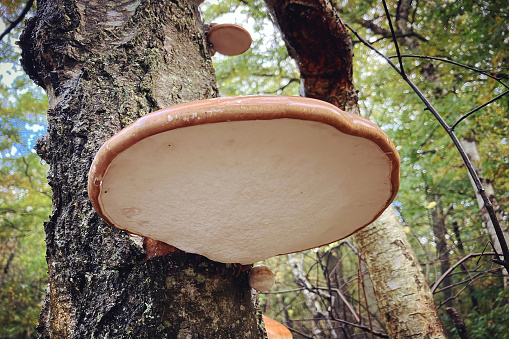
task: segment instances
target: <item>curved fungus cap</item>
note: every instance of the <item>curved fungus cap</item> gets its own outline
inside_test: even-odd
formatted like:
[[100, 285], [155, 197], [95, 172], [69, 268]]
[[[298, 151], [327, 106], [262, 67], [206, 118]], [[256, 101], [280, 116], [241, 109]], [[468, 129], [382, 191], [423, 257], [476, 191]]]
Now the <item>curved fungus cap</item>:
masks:
[[212, 46], [212, 51], [228, 56], [233, 56], [242, 54], [250, 48], [252, 41], [249, 32], [240, 26], [233, 24], [216, 24], [211, 27], [207, 33], [207, 40]]
[[375, 220], [393, 200], [399, 188], [399, 156], [393, 144], [380, 128], [359, 116], [345, 112], [328, 103], [310, 98], [278, 96], [254, 96], [209, 99], [173, 106], [144, 116], [109, 139], [97, 153], [89, 171], [88, 191], [91, 202], [99, 215], [112, 225], [123, 230], [165, 242], [187, 252], [199, 254], [217, 262], [249, 264], [281, 254], [296, 252], [324, 245], [346, 237]]
[[263, 320], [265, 325], [267, 336], [268, 339], [291, 339], [294, 337], [293, 336], [289, 329], [282, 324], [264, 315], [262, 315]]

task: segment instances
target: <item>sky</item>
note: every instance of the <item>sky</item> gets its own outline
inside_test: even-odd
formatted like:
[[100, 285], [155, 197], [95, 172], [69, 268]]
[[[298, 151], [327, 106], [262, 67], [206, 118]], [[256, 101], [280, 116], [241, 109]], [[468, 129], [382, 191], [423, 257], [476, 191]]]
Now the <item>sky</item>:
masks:
[[[0, 73], [1, 77], [0, 82], [7, 86], [11, 86], [14, 79], [23, 73], [20, 68], [20, 65], [15, 66], [13, 63], [7, 62], [0, 62]], [[6, 27], [4, 23], [0, 20], [0, 32], [4, 31]], [[15, 45], [12, 46], [19, 51], [19, 47]], [[2, 39], [7, 39], [7, 36]], [[14, 38], [10, 40], [15, 40]]]

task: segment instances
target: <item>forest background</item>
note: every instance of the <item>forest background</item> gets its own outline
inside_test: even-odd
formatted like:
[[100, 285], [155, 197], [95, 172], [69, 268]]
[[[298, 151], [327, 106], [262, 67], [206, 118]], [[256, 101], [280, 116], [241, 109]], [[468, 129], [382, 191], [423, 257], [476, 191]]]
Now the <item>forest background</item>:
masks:
[[[362, 116], [381, 126], [397, 146], [401, 156], [401, 189], [393, 205], [431, 287], [442, 277], [441, 284], [432, 291], [446, 330], [454, 337], [460, 337], [446, 309], [454, 309], [464, 319], [471, 338], [506, 338], [509, 334], [509, 289], [504, 287], [501, 267], [491, 262], [492, 257], [477, 255], [492, 250], [475, 193], [464, 165], [446, 133], [404, 81], [385, 61], [352, 34], [354, 45], [354, 77]], [[24, 75], [19, 63], [19, 50], [15, 44], [23, 27], [22, 22], [1, 39], [0, 47], [0, 338], [34, 337], [47, 281], [43, 223], [51, 212], [51, 194], [46, 182], [46, 165], [33, 150], [36, 140], [45, 134], [47, 102], [45, 94]], [[509, 4], [505, 1], [435, 1], [411, 2], [405, 25], [397, 29], [403, 55], [407, 73], [448, 123], [452, 124], [462, 115], [504, 93], [509, 74]], [[324, 293], [332, 270], [339, 291], [345, 299], [341, 307], [346, 333], [366, 335], [368, 326], [378, 333], [384, 332], [361, 260], [353, 242], [346, 240], [293, 256], [280, 256], [266, 261], [276, 274], [278, 285], [269, 293], [259, 295], [263, 312], [295, 329], [303, 337], [327, 337], [330, 333], [325, 317], [316, 316], [326, 313], [331, 299]], [[262, 2], [256, 1], [207, 1], [201, 7], [204, 22], [226, 22], [240, 24], [250, 31], [254, 40], [250, 50], [237, 57], [214, 56], [218, 85], [223, 96], [258, 94], [299, 95], [299, 73]], [[475, 165], [484, 181], [493, 187], [501, 223], [507, 227], [507, 213], [509, 206], [509, 97], [505, 95], [458, 123], [455, 132], [465, 141], [475, 145], [479, 155]], [[384, 55], [396, 55], [381, 1], [336, 1], [336, 5], [343, 21]], [[1, 1], [2, 33], [21, 13], [26, 5], [26, 1]], [[388, 1], [389, 11], [397, 23], [402, 1]], [[354, 320], [356, 314], [363, 326], [353, 326]]]

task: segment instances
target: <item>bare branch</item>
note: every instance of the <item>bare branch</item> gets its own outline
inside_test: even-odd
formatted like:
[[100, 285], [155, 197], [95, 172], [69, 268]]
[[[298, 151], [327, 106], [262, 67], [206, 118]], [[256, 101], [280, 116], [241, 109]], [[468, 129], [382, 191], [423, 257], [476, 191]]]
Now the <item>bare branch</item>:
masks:
[[[501, 84], [505, 87], [509, 89], [509, 86], [502, 82], [503, 77], [497, 77], [492, 75], [485, 70], [483, 70], [464, 64], [445, 58], [435, 57], [431, 56], [417, 55], [409, 54], [405, 54], [400, 56], [403, 58], [417, 58], [424, 59], [435, 60], [451, 64], [477, 72], [482, 74], [495, 80]], [[389, 59], [397, 57], [398, 56], [389, 56]]]
[[492, 99], [485, 103], [479, 106], [467, 113], [461, 116], [461, 117], [450, 127], [453, 131], [457, 125], [462, 121], [479, 110], [497, 100], [509, 93], [509, 89], [501, 94]]
[[26, 15], [29, 11], [33, 4], [34, 0], [28, 0], [23, 10], [16, 20], [13, 21], [0, 35], [0, 40], [1, 40], [8, 34], [24, 19]]
[[400, 66], [401, 75], [405, 77], [405, 73], [402, 59], [398, 44], [395, 33], [387, 6], [386, 1], [382, 0], [387, 19], [393, 39]]
[[430, 292], [434, 293], [436, 289], [448, 274], [450, 274], [455, 268], [468, 259], [472, 257], [475, 257], [485, 255], [492, 255], [496, 254], [492, 252], [489, 252], [485, 253], [471, 253], [464, 257], [458, 261], [445, 272], [444, 273], [433, 285]]

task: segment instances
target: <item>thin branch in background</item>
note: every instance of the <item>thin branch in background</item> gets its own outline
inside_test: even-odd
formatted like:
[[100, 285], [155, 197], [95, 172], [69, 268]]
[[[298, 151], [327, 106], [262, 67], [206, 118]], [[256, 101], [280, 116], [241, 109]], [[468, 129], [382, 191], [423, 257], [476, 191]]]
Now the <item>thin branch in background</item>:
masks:
[[289, 293], [301, 291], [305, 289], [304, 287], [301, 287], [299, 288], [287, 290], [271, 291], [262, 292], [258, 292], [258, 294], [276, 294]]
[[494, 253], [492, 252], [489, 252], [485, 253], [471, 253], [466, 256], [462, 258], [449, 268], [433, 285], [430, 292], [434, 293], [437, 288], [447, 275], [451, 273], [455, 268], [465, 261], [472, 257], [480, 256], [485, 255], [494, 255]]
[[414, 92], [420, 99], [447, 133], [458, 151], [469, 173], [476, 188], [484, 203], [484, 207], [488, 213], [501, 247], [504, 258], [505, 259], [493, 258], [492, 261], [505, 267], [508, 272], [509, 270], [509, 249], [505, 240], [502, 230], [491, 201], [487, 196], [484, 188], [471, 162], [457, 137], [452, 129], [414, 83], [386, 56], [371, 45], [354, 30], [349, 25], [345, 23], [346, 27], [366, 46], [384, 59], [403, 79], [410, 86]]
[[292, 332], [296, 333], [305, 338], [308, 338], [313, 339], [313, 337], [311, 336], [306, 335], [303, 333], [291, 327], [288, 327], [288, 329]]
[[445, 300], [437, 307], [438, 309], [440, 308], [448, 302], [448, 301], [453, 300], [456, 298], [465, 290], [472, 284], [477, 280], [488, 273], [489, 272], [481, 272], [473, 277], [472, 279], [468, 281], [464, 287], [453, 296], [452, 296]]
[[[483, 70], [464, 64], [445, 58], [436, 57], [420, 55], [406, 54], [400, 56], [403, 58], [416, 58], [434, 60], [455, 65], [464, 68], [480, 73], [495, 80], [505, 87], [509, 89], [509, 86], [504, 83], [501, 81], [503, 78], [496, 77], [487, 72], [488, 71]], [[388, 56], [389, 59], [397, 57], [398, 56]]]
[[23, 10], [16, 20], [12, 21], [10, 25], [0, 34], [0, 40], [1, 40], [13, 30], [25, 17], [27, 13], [28, 13], [34, 2], [34, 0], [28, 0]]
[[457, 125], [462, 121], [467, 118], [471, 115], [484, 107], [501, 98], [509, 93], [509, 89], [501, 94], [485, 103], [481, 105], [467, 113], [463, 115], [452, 125], [450, 126], [451, 130], [454, 130]]
[[390, 19], [390, 14], [388, 10], [387, 5], [385, 0], [382, 0], [383, 5], [384, 9], [390, 29], [393, 40], [398, 58], [398, 59], [400, 66], [401, 75], [405, 77], [406, 77], [404, 69], [403, 62], [399, 48], [397, 41], [395, 32], [393, 27], [391, 17]]
[[[441, 293], [442, 292], [464, 284], [467, 283], [467, 286], [471, 284], [476, 280], [477, 280], [482, 277], [492, 273], [493, 273], [494, 276], [496, 272], [501, 270], [502, 268], [499, 266], [494, 267], [496, 268], [492, 268], [488, 270], [479, 271], [474, 275], [469, 274], [469, 278], [463, 280], [444, 287], [436, 291], [435, 290], [435, 294]], [[457, 272], [463, 274], [466, 273], [463, 271], [461, 272]]]
[[[364, 330], [368, 332], [371, 330], [366, 326], [349, 322], [341, 319], [331, 319], [336, 322], [337, 322], [351, 326]], [[371, 332], [376, 336], [383, 338], [390, 338], [387, 334], [375, 331]], [[296, 319], [292, 321], [299, 322], [314, 321], [314, 319]]]
[[[467, 118], [474, 113], [486, 106], [496, 101], [504, 96], [509, 93], [509, 86], [505, 84], [502, 80], [502, 78], [496, 77], [487, 72], [483, 70], [478, 69], [468, 65], [457, 62], [444, 58], [427, 56], [419, 55], [402, 55], [400, 56], [396, 56], [402, 58], [406, 57], [411, 58], [419, 58], [424, 59], [435, 60], [451, 64], [467, 69], [477, 72], [486, 76], [493, 79], [503, 86], [508, 89], [508, 90], [485, 103], [479, 106], [467, 113], [463, 115], [452, 125], [450, 127], [451, 130], [454, 130], [457, 125], [462, 121]], [[389, 59], [397, 57], [395, 56], [388, 56]]]
[[345, 304], [345, 305], [354, 317], [356, 321], [360, 323], [361, 321], [360, 317], [358, 316], [353, 307], [347, 300], [343, 293], [338, 289], [336, 288], [332, 288], [318, 287], [317, 290], [323, 289], [325, 290], [329, 290], [329, 294], [332, 291], [337, 293], [338, 295]]

